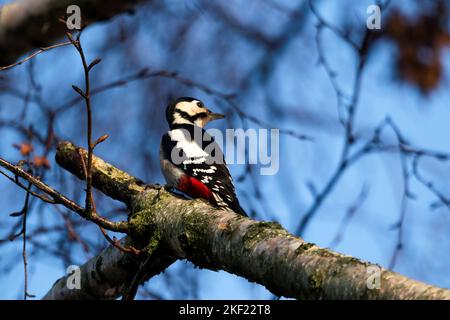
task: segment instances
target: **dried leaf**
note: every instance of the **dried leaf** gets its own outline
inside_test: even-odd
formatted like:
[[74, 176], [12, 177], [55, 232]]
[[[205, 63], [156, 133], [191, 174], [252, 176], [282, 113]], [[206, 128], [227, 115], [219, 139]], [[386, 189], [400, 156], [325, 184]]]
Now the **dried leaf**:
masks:
[[34, 147], [31, 143], [27, 142], [24, 142], [20, 144], [14, 144], [13, 146], [20, 151], [21, 155], [23, 156], [27, 156], [33, 152], [34, 151]]
[[48, 169], [50, 168], [50, 164], [48, 158], [44, 156], [34, 156], [33, 161], [34, 166], [38, 168], [41, 167], [46, 168], [44, 169]]
[[444, 64], [442, 51], [450, 46], [450, 35], [446, 26], [447, 24], [449, 8], [447, 3], [442, 1], [436, 1], [435, 6], [419, 14], [411, 17], [402, 13], [398, 10], [394, 10], [387, 19], [385, 29], [384, 36], [393, 41], [397, 48], [397, 52], [395, 57], [396, 63], [396, 74], [399, 80], [407, 82], [417, 87], [424, 94], [428, 94], [437, 88], [442, 81], [444, 73]]

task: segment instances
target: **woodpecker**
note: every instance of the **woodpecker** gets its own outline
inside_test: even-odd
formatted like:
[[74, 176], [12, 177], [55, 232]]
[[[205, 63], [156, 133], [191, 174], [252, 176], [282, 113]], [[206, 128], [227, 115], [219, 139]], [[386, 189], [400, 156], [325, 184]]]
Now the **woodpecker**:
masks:
[[204, 126], [211, 121], [226, 117], [221, 114], [211, 112], [200, 100], [189, 97], [182, 97], [169, 104], [166, 110], [166, 117], [170, 130], [162, 136], [160, 148], [160, 163], [162, 171], [168, 185], [182, 192], [192, 198], [201, 198], [205, 199], [215, 206], [231, 210], [241, 215], [248, 216], [242, 208], [236, 196], [232, 179], [225, 161], [223, 153], [219, 146], [209, 134], [204, 130]]

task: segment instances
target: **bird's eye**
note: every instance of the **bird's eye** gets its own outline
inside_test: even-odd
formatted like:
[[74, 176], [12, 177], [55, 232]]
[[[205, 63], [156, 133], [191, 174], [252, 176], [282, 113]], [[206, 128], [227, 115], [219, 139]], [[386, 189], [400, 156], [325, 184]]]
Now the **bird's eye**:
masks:
[[204, 107], [202, 102], [197, 102], [197, 106], [200, 108], [203, 108]]

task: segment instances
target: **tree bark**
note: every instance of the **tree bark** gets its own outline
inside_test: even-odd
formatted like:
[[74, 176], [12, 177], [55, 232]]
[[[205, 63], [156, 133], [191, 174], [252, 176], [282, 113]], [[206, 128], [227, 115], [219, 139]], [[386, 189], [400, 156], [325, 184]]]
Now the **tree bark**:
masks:
[[58, 19], [64, 16], [69, 5], [79, 5], [83, 21], [87, 23], [109, 19], [119, 13], [130, 11], [134, 6], [143, 0], [28, 0], [18, 0], [18, 1], [6, 4], [0, 8], [0, 66], [6, 65], [12, 63], [19, 57], [34, 48], [44, 47], [48, 45], [56, 39], [64, 35], [66, 28]]
[[[450, 299], [450, 291], [413, 280], [375, 265], [316, 246], [290, 234], [277, 223], [256, 221], [225, 210], [218, 210], [201, 200], [188, 200], [172, 194], [162, 188], [147, 185], [94, 156], [93, 167], [93, 185], [109, 196], [124, 202], [130, 209], [129, 221], [132, 231], [127, 241], [145, 249], [153, 263], [143, 280], [150, 278], [158, 270], [162, 270], [175, 259], [187, 259], [202, 268], [227, 271], [263, 285], [275, 295], [303, 299]], [[75, 293], [64, 288], [65, 278], [59, 279], [44, 298], [82, 299], [87, 298], [115, 298], [124, 291], [118, 284], [129, 280], [141, 258], [133, 257], [111, 247], [102, 252], [102, 273], [115, 272], [111, 284], [108, 277], [100, 277], [101, 281], [87, 278], [87, 284]], [[66, 142], [58, 147], [56, 159], [60, 165], [79, 177], [83, 177], [81, 162], [75, 146]], [[83, 266], [85, 274], [96, 271], [96, 257]], [[380, 286], [370, 289], [371, 280], [378, 277]], [[133, 263], [121, 263], [122, 259], [130, 259]], [[91, 286], [91, 280], [97, 284]]]
[[[124, 253], [113, 246], [109, 246], [98, 255], [80, 267], [80, 277], [81, 282], [80, 289], [69, 289], [67, 283], [69, 276], [61, 278], [55, 282], [52, 288], [43, 298], [45, 300], [75, 300], [114, 299], [127, 293], [136, 274], [139, 272], [145, 261], [143, 258], [139, 258], [132, 254]], [[142, 281], [160, 273], [175, 261], [173, 258], [160, 254], [152, 256], [152, 264], [146, 264], [145, 275], [141, 281]], [[128, 241], [124, 238], [121, 242], [122, 245], [126, 245]]]

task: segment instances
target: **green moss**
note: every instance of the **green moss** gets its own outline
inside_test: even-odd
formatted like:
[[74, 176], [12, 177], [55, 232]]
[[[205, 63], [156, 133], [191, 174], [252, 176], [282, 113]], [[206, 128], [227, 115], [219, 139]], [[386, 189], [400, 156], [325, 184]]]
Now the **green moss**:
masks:
[[149, 256], [153, 254], [155, 250], [160, 247], [162, 235], [157, 226], [153, 212], [163, 210], [167, 203], [167, 201], [171, 195], [162, 190], [149, 190], [134, 198], [132, 205], [132, 214], [129, 218], [130, 234], [136, 247], [143, 248]]
[[323, 284], [324, 280], [327, 276], [327, 274], [320, 269], [322, 268], [317, 268], [308, 278], [309, 290], [307, 291], [310, 291], [311, 295], [309, 295], [309, 298], [313, 298], [317, 299], [319, 298], [323, 298]]
[[129, 221], [130, 228], [133, 237], [139, 237], [143, 236], [148, 228], [148, 225], [152, 222], [151, 215], [152, 215], [150, 210], [140, 210], [142, 211], [135, 212], [130, 216]]
[[201, 250], [203, 242], [202, 238], [205, 230], [205, 223], [207, 223], [207, 218], [201, 213], [194, 211], [190, 215], [186, 215], [185, 230], [184, 235], [183, 233], [182, 240], [183, 250], [188, 251], [194, 254], [197, 250]]
[[244, 242], [244, 247], [248, 250], [252, 248], [256, 243], [262, 240], [276, 237], [281, 236], [289, 236], [289, 233], [284, 229], [282, 227], [279, 223], [273, 222], [258, 222], [250, 225], [247, 230], [243, 238]]
[[143, 210], [133, 214], [129, 221], [130, 231], [130, 235], [134, 242], [137, 247], [144, 248], [150, 254], [157, 248], [159, 243], [161, 239], [161, 235], [152, 219], [152, 210]]
[[348, 266], [354, 264], [358, 264], [363, 263], [367, 265], [367, 263], [365, 263], [353, 257], [347, 256], [343, 256], [339, 258], [339, 263], [344, 266]]
[[208, 227], [208, 215], [204, 213], [201, 209], [197, 210], [196, 211], [197, 205], [201, 200], [191, 201], [192, 205], [180, 207], [179, 214], [184, 216], [184, 230], [178, 237], [179, 242], [183, 251], [189, 256], [191, 261], [199, 267], [206, 267], [212, 270], [217, 270], [223, 267], [220, 264], [215, 262], [213, 258], [205, 253], [207, 252], [211, 252], [211, 244], [208, 239], [203, 238]]
[[112, 176], [114, 171], [114, 168], [111, 166], [107, 166], [106, 171], [107, 175]]
[[72, 143], [65, 141], [60, 143], [57, 148], [59, 153], [66, 154], [72, 152], [76, 149], [74, 145]]
[[324, 258], [331, 258], [336, 257], [336, 255], [328, 250], [329, 249], [317, 248], [314, 252], [315, 255], [318, 255]]
[[150, 256], [151, 255], [153, 254], [156, 249], [160, 246], [162, 237], [160, 232], [158, 231], [154, 231], [149, 239], [146, 247], [145, 248], [146, 253]]
[[306, 251], [315, 246], [313, 243], [304, 242], [295, 250], [295, 254], [297, 255], [301, 255], [302, 254]]
[[165, 196], [161, 190], [156, 191], [154, 190], [150, 190], [139, 194], [133, 198], [130, 208], [132, 212], [129, 218], [129, 222], [137, 228], [139, 228], [151, 222], [153, 218], [152, 210], [160, 209], [163, 205], [161, 201]]

